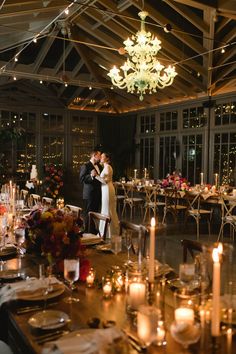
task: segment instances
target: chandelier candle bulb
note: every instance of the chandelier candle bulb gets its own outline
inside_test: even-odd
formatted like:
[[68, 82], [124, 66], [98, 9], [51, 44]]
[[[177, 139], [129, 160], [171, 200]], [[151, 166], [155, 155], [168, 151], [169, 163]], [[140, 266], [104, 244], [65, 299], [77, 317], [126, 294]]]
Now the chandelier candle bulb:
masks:
[[200, 174], [200, 185], [203, 185], [204, 183], [204, 175], [202, 171]]
[[214, 248], [212, 253], [213, 263], [213, 275], [212, 296], [212, 305], [211, 326], [211, 332], [212, 336], [219, 336], [220, 334], [220, 287], [221, 283], [220, 274], [220, 268], [221, 268], [220, 264], [219, 253], [220, 253], [218, 248]]
[[175, 309], [175, 318], [176, 324], [180, 324], [182, 323], [186, 324], [193, 325], [194, 321], [194, 313], [193, 309], [189, 308], [180, 308], [182, 307]]
[[155, 266], [155, 228], [156, 224], [154, 216], [151, 220], [150, 234], [150, 238], [149, 255], [149, 282], [154, 282]]

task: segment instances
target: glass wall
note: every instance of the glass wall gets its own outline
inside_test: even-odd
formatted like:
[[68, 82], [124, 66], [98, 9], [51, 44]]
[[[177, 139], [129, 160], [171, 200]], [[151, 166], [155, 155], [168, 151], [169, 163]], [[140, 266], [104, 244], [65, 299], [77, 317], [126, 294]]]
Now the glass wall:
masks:
[[191, 183], [191, 184], [195, 184], [200, 182], [200, 174], [202, 170], [203, 150], [203, 138], [201, 134], [193, 134], [189, 135], [184, 135], [182, 141], [182, 176], [187, 178]]
[[141, 138], [140, 143], [140, 152], [141, 150], [140, 159], [140, 168], [142, 172], [143, 172], [145, 168], [148, 170], [149, 177], [152, 178], [153, 178], [154, 158], [154, 138]]
[[166, 136], [162, 137], [161, 135], [160, 139], [160, 143], [159, 164], [159, 175], [158, 173], [159, 178], [165, 178], [167, 174], [169, 174], [173, 172], [176, 168], [176, 164], [177, 146], [177, 141], [176, 136]]

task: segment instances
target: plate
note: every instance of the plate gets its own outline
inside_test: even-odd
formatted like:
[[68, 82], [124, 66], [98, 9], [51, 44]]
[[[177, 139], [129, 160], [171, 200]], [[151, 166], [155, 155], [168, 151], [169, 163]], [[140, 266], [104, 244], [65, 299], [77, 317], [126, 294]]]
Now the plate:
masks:
[[16, 247], [10, 246], [8, 247], [2, 248], [0, 251], [0, 257], [2, 257], [12, 255], [17, 253], [17, 251]]
[[21, 300], [32, 301], [38, 301], [50, 299], [56, 297], [60, 295], [64, 292], [65, 288], [65, 285], [61, 283], [60, 284], [56, 283], [58, 284], [52, 284], [52, 290], [46, 295], [44, 295], [45, 289], [46, 288], [41, 288], [37, 290], [33, 291], [35, 292], [24, 290], [26, 291], [23, 291], [17, 292], [17, 298]]
[[111, 248], [111, 244], [100, 244], [102, 245], [97, 245], [96, 248], [97, 250], [105, 252], [112, 252]]
[[31, 317], [28, 321], [29, 325], [34, 328], [46, 330], [56, 329], [65, 326], [69, 320], [69, 316], [65, 313], [61, 311], [53, 310], [43, 310], [45, 311], [38, 312]]
[[0, 279], [6, 280], [17, 279], [21, 277], [22, 275], [23, 274], [19, 271], [15, 270], [2, 270], [4, 271], [0, 271]]
[[81, 237], [80, 241], [82, 245], [95, 245], [100, 243], [104, 241], [103, 240], [100, 236], [89, 233], [85, 233], [84, 235], [83, 233], [83, 237]]

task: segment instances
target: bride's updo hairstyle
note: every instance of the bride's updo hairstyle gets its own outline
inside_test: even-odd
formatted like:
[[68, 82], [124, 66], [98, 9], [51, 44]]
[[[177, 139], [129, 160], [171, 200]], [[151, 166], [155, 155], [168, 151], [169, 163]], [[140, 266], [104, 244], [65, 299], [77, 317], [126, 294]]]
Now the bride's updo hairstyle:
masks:
[[107, 152], [103, 152], [103, 153], [106, 157], [107, 163], [111, 164], [111, 159], [112, 161], [111, 157], [111, 154]]

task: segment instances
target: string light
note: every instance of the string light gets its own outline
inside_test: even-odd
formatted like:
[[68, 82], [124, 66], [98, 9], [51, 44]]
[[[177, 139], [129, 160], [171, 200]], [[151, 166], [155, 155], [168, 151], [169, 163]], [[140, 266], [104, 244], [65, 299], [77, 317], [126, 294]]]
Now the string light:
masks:
[[224, 46], [221, 50], [221, 53], [224, 54], [225, 53], [225, 49]]

